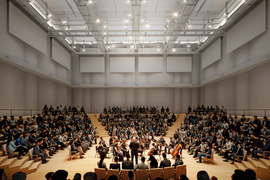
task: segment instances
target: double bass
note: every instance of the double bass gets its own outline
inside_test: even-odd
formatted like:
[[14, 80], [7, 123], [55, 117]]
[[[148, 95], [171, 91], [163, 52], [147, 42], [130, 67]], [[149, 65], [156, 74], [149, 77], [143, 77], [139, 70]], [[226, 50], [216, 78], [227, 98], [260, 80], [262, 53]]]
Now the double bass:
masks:
[[182, 146], [180, 142], [176, 147], [177, 148], [173, 149], [173, 152], [172, 150], [171, 154], [174, 158], [178, 153], [179, 155], [179, 152], [182, 148]]

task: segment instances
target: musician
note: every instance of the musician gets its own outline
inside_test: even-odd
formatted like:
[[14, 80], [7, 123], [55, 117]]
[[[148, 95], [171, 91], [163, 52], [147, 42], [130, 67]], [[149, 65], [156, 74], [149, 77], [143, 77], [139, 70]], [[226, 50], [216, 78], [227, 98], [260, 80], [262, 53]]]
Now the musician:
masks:
[[109, 144], [110, 146], [114, 144], [115, 139], [115, 135], [114, 134], [110, 137], [109, 142]]
[[123, 154], [121, 150], [119, 149], [121, 148], [120, 145], [117, 144], [119, 143], [115, 143], [113, 147], [114, 154], [115, 156], [119, 156], [119, 161], [123, 161]]
[[131, 142], [129, 146], [131, 150], [131, 154], [132, 160], [132, 163], [135, 155], [135, 160], [137, 165], [138, 163], [138, 154], [139, 144], [136, 139], [137, 138], [133, 137]]
[[171, 137], [170, 138], [169, 146], [166, 146], [165, 149], [165, 154], [167, 151], [168, 148], [168, 154], [170, 154], [170, 150], [173, 149], [174, 149], [175, 144], [175, 140]]
[[165, 142], [166, 144], [166, 142], [161, 134], [159, 141], [158, 139], [159, 144], [160, 142], [163, 146]]
[[104, 137], [100, 137], [100, 141], [103, 147], [106, 151], [107, 153], [109, 149], [109, 147], [107, 147], [107, 144], [103, 138]]
[[125, 158], [127, 156], [128, 152], [126, 141], [121, 141], [121, 142], [120, 146], [124, 156]]
[[152, 147], [153, 146], [151, 150], [148, 152], [151, 152], [151, 155], [157, 155], [158, 153], [158, 145], [157, 147], [155, 143], [152, 143]]

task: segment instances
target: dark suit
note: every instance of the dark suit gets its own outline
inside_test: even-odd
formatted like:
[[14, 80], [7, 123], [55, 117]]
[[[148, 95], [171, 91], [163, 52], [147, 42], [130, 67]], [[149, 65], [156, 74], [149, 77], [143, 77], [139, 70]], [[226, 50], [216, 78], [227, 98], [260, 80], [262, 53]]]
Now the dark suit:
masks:
[[171, 161], [167, 159], [165, 159], [161, 161], [159, 168], [170, 167], [171, 165]]
[[124, 161], [122, 163], [122, 169], [134, 169], [134, 166], [132, 161], [128, 160]]
[[42, 153], [41, 149], [37, 146], [35, 146], [33, 151], [33, 155], [38, 155], [38, 157], [41, 157], [42, 161], [42, 162], [46, 162], [47, 155], [45, 154], [47, 153], [40, 154]]
[[131, 148], [131, 155], [132, 163], [135, 155], [136, 164], [138, 164], [138, 153], [139, 143], [134, 141], [132, 142], [131, 142], [129, 147]]

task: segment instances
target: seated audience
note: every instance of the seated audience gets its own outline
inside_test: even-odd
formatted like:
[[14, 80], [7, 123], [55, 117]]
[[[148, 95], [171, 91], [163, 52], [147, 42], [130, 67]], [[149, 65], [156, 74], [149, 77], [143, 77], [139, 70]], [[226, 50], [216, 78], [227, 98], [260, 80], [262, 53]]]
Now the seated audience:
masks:
[[205, 171], [199, 171], [197, 174], [197, 180], [210, 180], [208, 173]]
[[152, 155], [151, 154], [149, 160], [150, 158], [150, 169], [158, 168], [158, 163], [154, 156]]
[[96, 173], [92, 172], [87, 172], [88, 173], [85, 173], [83, 178], [85, 179], [83, 180], [97, 180], [97, 176]]
[[122, 162], [122, 169], [134, 169], [134, 165], [132, 161], [130, 161], [130, 156], [128, 153], [126, 156], [126, 160]]
[[110, 169], [119, 169], [120, 172], [120, 164], [118, 162], [118, 157], [115, 157], [114, 160], [114, 162], [110, 164]]
[[141, 163], [139, 163], [135, 166], [134, 171], [136, 171], [138, 169], [143, 170], [148, 169], [148, 167], [145, 163], [145, 157], [142, 157], [141, 159]]
[[53, 176], [54, 172], [50, 172], [45, 175], [46, 180], [51, 180], [52, 176]]
[[81, 180], [81, 174], [80, 173], [76, 173], [74, 176], [73, 180]]
[[20, 172], [16, 172], [16, 173], [12, 175], [12, 180], [26, 180], [26, 177], [27, 179], [26, 173], [22, 172], [18, 171]]
[[51, 179], [52, 180], [66, 180], [68, 176], [68, 172], [64, 170], [57, 170], [53, 175]]
[[159, 168], [170, 167], [171, 165], [171, 161], [166, 158], [166, 154], [164, 153], [162, 154], [163, 158], [163, 159], [160, 163], [160, 164]]
[[100, 158], [100, 162], [99, 160], [97, 164], [98, 168], [103, 168], [107, 169], [106, 164], [104, 161], [105, 157], [103, 154]]
[[183, 161], [180, 159], [180, 155], [178, 153], [176, 156], [175, 163], [171, 166], [174, 166], [176, 169], [176, 166], [181, 165], [183, 165]]

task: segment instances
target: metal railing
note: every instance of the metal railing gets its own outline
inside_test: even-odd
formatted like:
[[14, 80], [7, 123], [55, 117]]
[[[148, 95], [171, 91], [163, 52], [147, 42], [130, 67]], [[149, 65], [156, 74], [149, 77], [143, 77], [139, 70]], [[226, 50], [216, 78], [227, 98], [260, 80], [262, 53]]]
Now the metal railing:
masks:
[[0, 109], [0, 114], [1, 118], [3, 116], [33, 116], [38, 114], [42, 114], [42, 109]]

